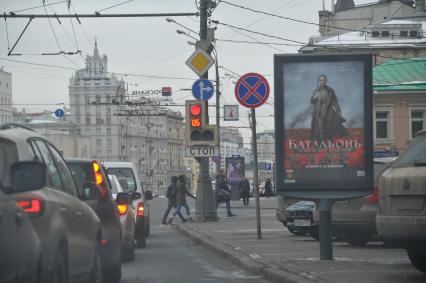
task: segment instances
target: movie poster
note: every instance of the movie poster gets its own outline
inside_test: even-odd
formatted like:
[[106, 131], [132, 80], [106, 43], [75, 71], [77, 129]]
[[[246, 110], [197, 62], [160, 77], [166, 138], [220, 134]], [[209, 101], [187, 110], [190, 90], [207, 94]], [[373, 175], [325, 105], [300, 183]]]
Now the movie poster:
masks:
[[282, 132], [279, 146], [282, 151], [281, 165], [284, 185], [304, 185], [317, 188], [326, 187], [331, 188], [336, 186], [354, 188], [366, 187], [367, 164], [366, 153], [367, 149], [366, 140], [366, 117], [365, 112], [366, 86], [365, 62], [361, 60], [336, 60], [321, 62], [285, 62], [282, 67], [282, 98], [280, 107], [283, 109], [281, 117]]
[[245, 176], [244, 167], [244, 157], [227, 157], [225, 160], [226, 167], [226, 171], [227, 183], [230, 185], [238, 185], [240, 182], [241, 178]]

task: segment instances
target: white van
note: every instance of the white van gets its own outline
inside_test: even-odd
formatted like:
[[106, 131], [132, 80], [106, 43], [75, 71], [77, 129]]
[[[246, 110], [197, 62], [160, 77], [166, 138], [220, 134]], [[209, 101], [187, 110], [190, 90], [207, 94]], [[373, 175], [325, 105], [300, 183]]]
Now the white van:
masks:
[[[126, 184], [127, 181], [127, 186], [123, 187], [124, 191], [129, 192], [135, 191], [141, 193], [141, 199], [135, 200], [133, 204], [137, 209], [136, 217], [135, 224], [136, 222], [135, 231], [135, 238], [137, 247], [144, 248], [146, 244], [146, 239], [149, 235], [150, 231], [150, 220], [149, 205], [148, 201], [153, 198], [151, 191], [144, 191], [142, 184], [137, 168], [135, 164], [131, 162], [103, 162], [108, 174], [114, 175], [120, 180], [122, 184]], [[126, 179], [126, 182], [121, 181]]]

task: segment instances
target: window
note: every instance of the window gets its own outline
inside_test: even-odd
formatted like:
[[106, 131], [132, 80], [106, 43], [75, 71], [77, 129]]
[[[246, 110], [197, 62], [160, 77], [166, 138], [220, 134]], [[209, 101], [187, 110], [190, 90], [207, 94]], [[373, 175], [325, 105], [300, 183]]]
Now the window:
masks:
[[390, 131], [390, 111], [376, 111], [375, 122], [375, 138], [378, 139], [389, 139], [391, 138]]
[[379, 37], [380, 34], [379, 31], [372, 31], [372, 37]]
[[425, 121], [425, 110], [420, 109], [416, 109], [411, 111], [411, 138], [414, 138], [416, 133], [424, 129]]
[[61, 179], [59, 175], [58, 170], [54, 161], [49, 151], [44, 142], [40, 141], [31, 142], [34, 149], [36, 148], [39, 149], [34, 151], [37, 157], [38, 155], [40, 160], [41, 159], [42, 159], [46, 167], [47, 177], [47, 184], [53, 188], [58, 190], [63, 191], [63, 187]]
[[77, 196], [77, 190], [72, 176], [65, 162], [59, 153], [54, 147], [49, 144], [47, 144], [47, 148], [48, 147], [57, 166], [59, 174], [63, 182], [63, 186], [66, 192], [71, 195], [76, 196]]
[[383, 36], [381, 37], [389, 37], [390, 34], [389, 31], [382, 31], [381, 35]]
[[107, 128], [107, 136], [111, 136], [111, 128]]
[[408, 31], [400, 31], [400, 37], [408, 37]]
[[96, 135], [101, 135], [101, 128], [98, 128], [97, 126], [96, 131]]
[[86, 117], [86, 124], [89, 125], [91, 124], [91, 118], [90, 117]]
[[417, 36], [418, 38], [418, 32], [416, 31], [410, 31], [410, 37], [416, 38]]

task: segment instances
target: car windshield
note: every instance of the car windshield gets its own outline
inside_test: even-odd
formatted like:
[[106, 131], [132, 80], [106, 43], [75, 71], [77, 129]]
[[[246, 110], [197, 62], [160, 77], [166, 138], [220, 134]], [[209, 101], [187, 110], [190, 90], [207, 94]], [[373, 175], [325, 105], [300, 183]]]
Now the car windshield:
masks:
[[9, 172], [10, 168], [13, 163], [17, 162], [17, 153], [16, 146], [15, 144], [11, 142], [6, 140], [0, 139], [0, 178], [2, 187], [6, 187], [10, 186], [9, 176]]
[[425, 136], [421, 136], [416, 138], [412, 141], [412, 142], [406, 149], [400, 158], [399, 158], [393, 163], [393, 167], [406, 166], [410, 166], [414, 165], [419, 166], [426, 166], [426, 140]]
[[131, 168], [108, 168], [107, 171], [108, 174], [117, 176], [118, 179], [123, 188], [123, 190], [127, 192], [130, 191], [135, 191], [137, 190], [136, 181], [133, 171]]

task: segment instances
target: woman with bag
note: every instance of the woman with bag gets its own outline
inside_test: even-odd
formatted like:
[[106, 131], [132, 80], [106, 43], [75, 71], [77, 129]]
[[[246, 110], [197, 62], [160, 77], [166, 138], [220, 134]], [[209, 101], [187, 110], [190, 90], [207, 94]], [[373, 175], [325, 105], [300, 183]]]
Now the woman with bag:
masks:
[[225, 202], [226, 204], [227, 212], [227, 216], [230, 217], [235, 216], [231, 211], [230, 205], [231, 193], [230, 189], [226, 182], [225, 173], [223, 169], [220, 169], [216, 177], [215, 190], [215, 194], [216, 210], [221, 202]]

